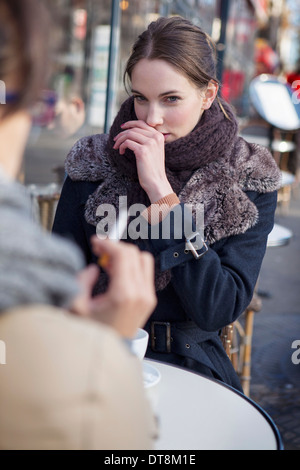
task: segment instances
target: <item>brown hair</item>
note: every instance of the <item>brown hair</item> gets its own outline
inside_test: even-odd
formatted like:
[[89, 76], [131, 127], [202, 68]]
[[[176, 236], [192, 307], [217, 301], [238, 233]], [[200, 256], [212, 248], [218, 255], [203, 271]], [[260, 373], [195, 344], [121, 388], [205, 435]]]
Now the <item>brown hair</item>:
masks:
[[50, 18], [41, 0], [0, 0], [0, 80], [4, 81], [7, 91], [11, 91], [16, 93], [14, 100], [4, 105], [4, 115], [6, 116], [17, 110], [27, 108], [33, 104], [38, 97], [48, 75], [48, 69], [47, 62], [49, 59], [49, 54]]
[[198, 27], [189, 21], [179, 16], [169, 18], [161, 17], [157, 21], [150, 23], [146, 31], [141, 34], [133, 46], [132, 52], [127, 62], [124, 78], [126, 84], [126, 75], [131, 79], [132, 70], [139, 60], [144, 58], [149, 59], [158, 59], [165, 60], [187, 76], [197, 87], [201, 88], [207, 86], [210, 80], [218, 81], [216, 77], [216, 50], [214, 44], [208, 35]]
[[[219, 82], [216, 76], [217, 54], [215, 44], [208, 34], [188, 20], [178, 16], [168, 18], [161, 17], [157, 20], [149, 24], [148, 28], [140, 35], [134, 44], [129, 58], [126, 65], [123, 79], [125, 88], [128, 90], [127, 83], [127, 79], [131, 80], [132, 72], [136, 64], [142, 59], [160, 59], [167, 62], [183, 74], [200, 89], [207, 87], [210, 81], [215, 81], [219, 86]], [[227, 118], [230, 119], [221, 103], [217, 97], [220, 107]]]

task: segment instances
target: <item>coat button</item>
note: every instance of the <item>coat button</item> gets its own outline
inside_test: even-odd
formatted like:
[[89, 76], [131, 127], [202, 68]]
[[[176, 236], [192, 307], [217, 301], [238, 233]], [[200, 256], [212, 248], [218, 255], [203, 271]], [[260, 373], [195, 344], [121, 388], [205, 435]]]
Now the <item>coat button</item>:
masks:
[[173, 255], [176, 259], [179, 255], [179, 253], [178, 252], [174, 252]]

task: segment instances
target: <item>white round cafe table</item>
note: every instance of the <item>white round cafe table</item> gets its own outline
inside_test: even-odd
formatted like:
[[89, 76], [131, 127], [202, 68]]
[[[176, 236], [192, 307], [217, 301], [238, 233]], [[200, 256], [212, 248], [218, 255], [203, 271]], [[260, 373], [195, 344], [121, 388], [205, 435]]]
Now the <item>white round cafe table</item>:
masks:
[[159, 423], [159, 436], [156, 442], [155, 450], [283, 450], [282, 443], [278, 430], [269, 416], [257, 405], [247, 397], [222, 383], [192, 372], [165, 363], [144, 359], [148, 364], [156, 368], [161, 373], [161, 378], [158, 384], [147, 391], [152, 393], [153, 406]]
[[273, 228], [268, 237], [267, 243], [267, 247], [270, 247], [283, 246], [288, 244], [293, 235], [292, 231], [288, 229], [287, 228], [275, 223]]

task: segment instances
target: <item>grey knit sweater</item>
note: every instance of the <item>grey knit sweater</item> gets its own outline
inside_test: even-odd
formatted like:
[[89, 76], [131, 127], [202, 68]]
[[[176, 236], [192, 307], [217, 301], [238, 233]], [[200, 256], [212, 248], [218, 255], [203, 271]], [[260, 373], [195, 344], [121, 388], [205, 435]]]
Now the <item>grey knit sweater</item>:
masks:
[[83, 260], [80, 252], [71, 243], [56, 236], [44, 232], [38, 224], [33, 222], [30, 197], [25, 187], [18, 183], [13, 182], [5, 178], [0, 167], [0, 312], [13, 307], [28, 304], [48, 304], [63, 307], [68, 307], [73, 299], [79, 292], [79, 287], [76, 281], [76, 274], [83, 266]]

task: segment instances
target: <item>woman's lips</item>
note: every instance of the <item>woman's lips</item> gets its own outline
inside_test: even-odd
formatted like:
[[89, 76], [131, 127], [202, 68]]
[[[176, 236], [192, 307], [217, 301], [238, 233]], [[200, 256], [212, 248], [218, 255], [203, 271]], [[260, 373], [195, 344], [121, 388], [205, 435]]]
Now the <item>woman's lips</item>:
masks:
[[170, 133], [163, 133], [165, 141], [167, 140], [167, 139], [170, 135]]

